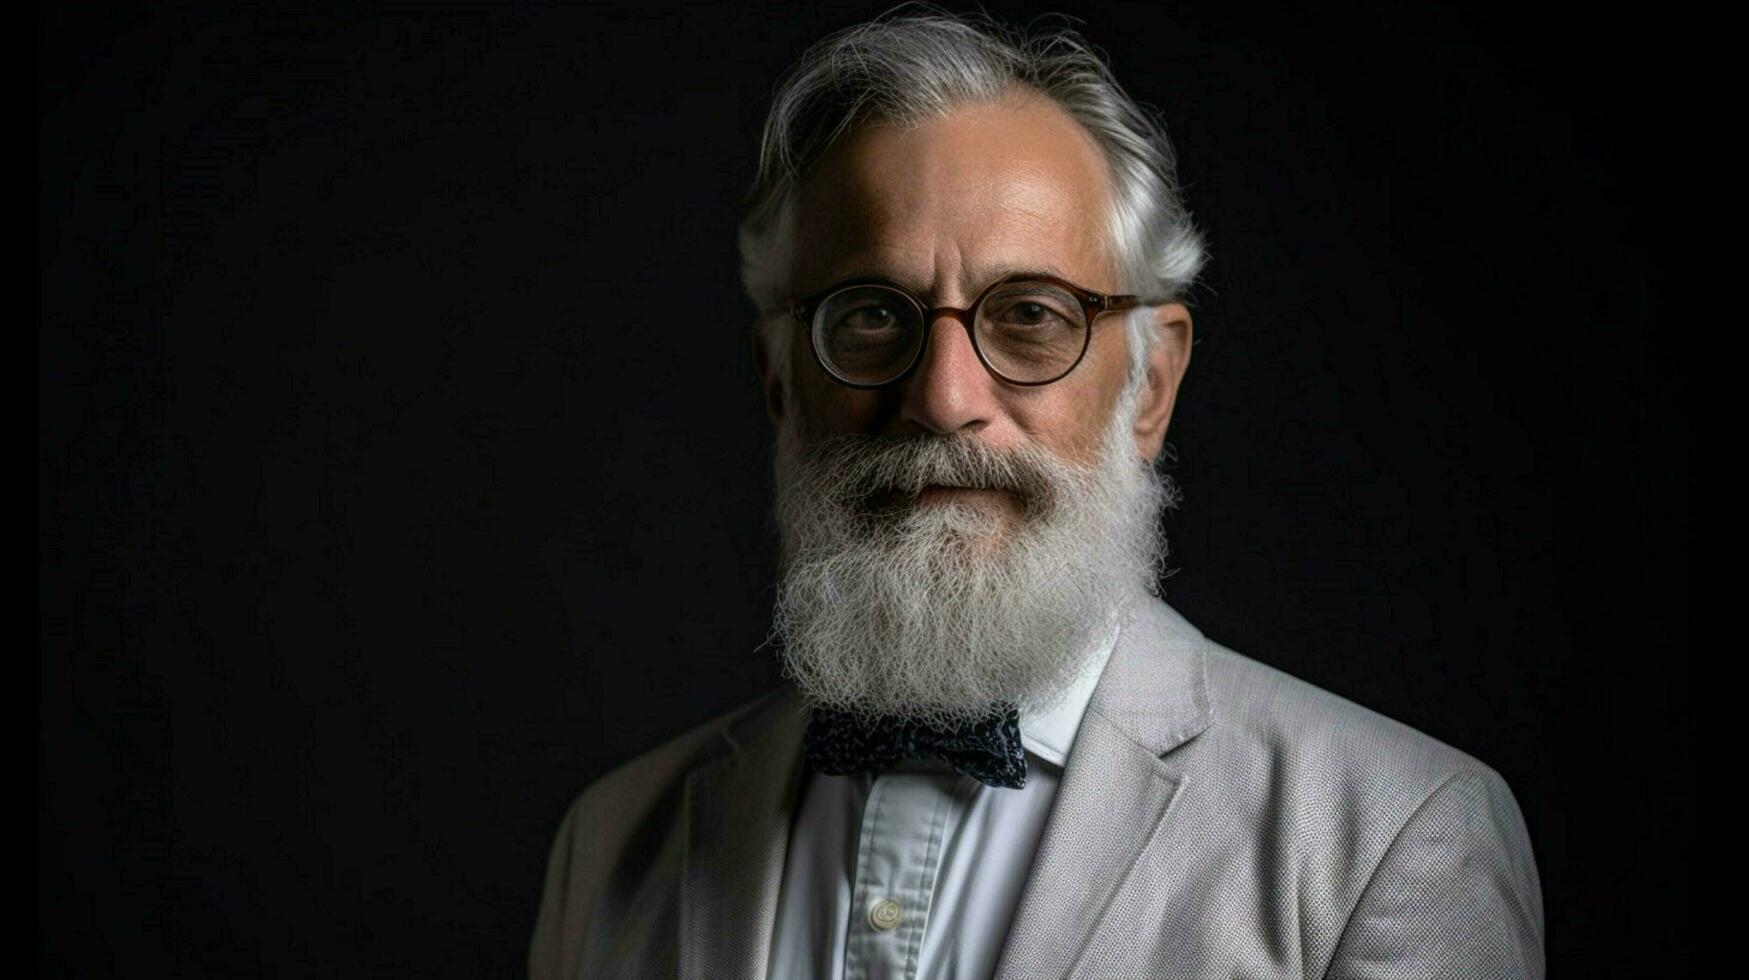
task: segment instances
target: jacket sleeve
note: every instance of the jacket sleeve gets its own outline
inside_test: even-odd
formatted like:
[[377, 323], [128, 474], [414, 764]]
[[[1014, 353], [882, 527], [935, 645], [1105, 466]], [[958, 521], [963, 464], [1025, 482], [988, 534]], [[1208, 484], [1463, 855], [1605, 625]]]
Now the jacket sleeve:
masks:
[[1375, 867], [1337, 942], [1326, 980], [1370, 978], [1464, 978], [1468, 980], [1545, 977], [1542, 894], [1528, 833], [1514, 795], [1499, 774], [1486, 767], [1455, 772], [1427, 797], [1404, 824]]

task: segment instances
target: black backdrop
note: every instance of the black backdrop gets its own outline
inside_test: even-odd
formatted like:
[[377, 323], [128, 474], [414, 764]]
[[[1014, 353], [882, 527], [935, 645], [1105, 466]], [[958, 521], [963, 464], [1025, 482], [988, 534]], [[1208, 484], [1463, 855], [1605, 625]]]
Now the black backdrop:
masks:
[[[765, 427], [747, 353], [732, 228], [771, 82], [810, 39], [882, 10], [883, 4], [487, 7], [450, 2], [320, 16], [246, 6], [109, 12], [59, 4], [37, 16], [38, 973], [499, 976], [520, 972], [551, 832], [574, 792], [615, 762], [766, 689], [777, 677], [759, 643], [772, 573]], [[1173, 517], [1168, 600], [1213, 638], [1461, 746], [1502, 771], [1522, 802], [1543, 877], [1552, 976], [1678, 976], [1691, 963], [1694, 797], [1689, 578], [1693, 525], [1688, 341], [1670, 249], [1688, 221], [1676, 57], [1652, 9], [1630, 24], [1488, 6], [1168, 3], [1071, 8], [1134, 95], [1164, 111], [1213, 261], [1195, 307], [1198, 343], [1170, 435], [1186, 500]], [[1023, 20], [1053, 7], [1001, 3], [994, 12]]]

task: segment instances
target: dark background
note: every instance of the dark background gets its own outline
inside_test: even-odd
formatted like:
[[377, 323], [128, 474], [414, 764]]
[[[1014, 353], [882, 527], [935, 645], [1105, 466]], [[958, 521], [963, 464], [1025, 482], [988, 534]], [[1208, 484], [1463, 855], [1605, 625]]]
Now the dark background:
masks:
[[[105, 12], [68, 4], [40, 9], [37, 22], [38, 974], [53, 976], [192, 974], [479, 976], [521, 973], [551, 833], [573, 794], [611, 765], [766, 689], [777, 677], [761, 640], [772, 574], [765, 425], [747, 351], [732, 229], [772, 82], [810, 40], [886, 6], [492, 7], [450, 3], [321, 15], [234, 6]], [[1164, 112], [1213, 262], [1194, 305], [1198, 344], [1170, 433], [1186, 501], [1174, 515], [1168, 600], [1212, 638], [1456, 744], [1502, 771], [1522, 804], [1543, 876], [1551, 976], [1676, 976], [1692, 963], [1694, 809], [1690, 577], [1693, 485], [1689, 340], [1673, 258], [1691, 207], [1678, 56], [1654, 6], [1627, 23], [1492, 4], [1160, 4], [1067, 7], [1134, 95]], [[1055, 7], [1000, 3], [992, 12], [1021, 20]]]

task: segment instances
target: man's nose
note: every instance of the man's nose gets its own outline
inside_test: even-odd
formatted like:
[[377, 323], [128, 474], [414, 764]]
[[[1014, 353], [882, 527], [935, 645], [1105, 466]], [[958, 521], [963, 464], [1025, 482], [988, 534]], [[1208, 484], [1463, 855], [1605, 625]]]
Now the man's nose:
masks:
[[997, 383], [980, 362], [967, 328], [952, 315], [942, 314], [933, 318], [925, 350], [910, 376], [903, 383], [900, 419], [940, 435], [963, 431], [974, 432], [989, 424], [993, 417], [996, 403], [993, 387]]

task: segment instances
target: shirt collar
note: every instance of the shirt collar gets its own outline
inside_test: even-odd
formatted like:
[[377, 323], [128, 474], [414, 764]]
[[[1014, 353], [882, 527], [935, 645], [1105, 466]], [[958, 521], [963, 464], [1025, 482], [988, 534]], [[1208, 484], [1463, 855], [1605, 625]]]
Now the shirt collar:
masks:
[[1027, 750], [1058, 767], [1064, 766], [1085, 712], [1105, 666], [1115, 647], [1120, 627], [1115, 622], [1096, 642], [1096, 649], [1085, 661], [1080, 671], [1070, 683], [1063, 697], [1054, 706], [1039, 712], [1023, 714], [1020, 723], [1022, 743]]

